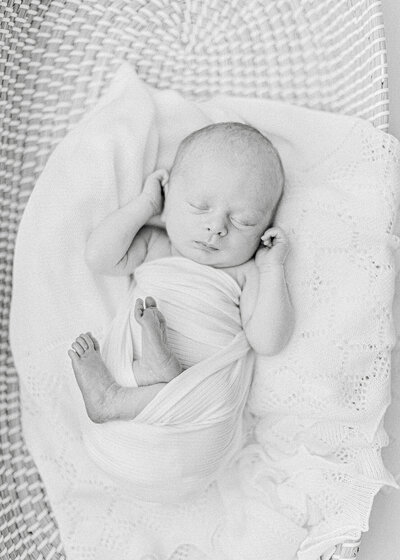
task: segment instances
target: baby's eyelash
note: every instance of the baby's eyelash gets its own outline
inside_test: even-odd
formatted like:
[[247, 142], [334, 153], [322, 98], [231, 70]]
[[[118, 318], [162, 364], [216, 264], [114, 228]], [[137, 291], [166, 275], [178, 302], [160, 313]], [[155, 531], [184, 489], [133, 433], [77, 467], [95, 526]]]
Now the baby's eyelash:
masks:
[[233, 223], [243, 227], [253, 227], [254, 225], [254, 224], [242, 222], [241, 221], [234, 218], [231, 218], [231, 220]]
[[190, 203], [188, 203], [190, 207], [196, 209], [196, 210], [205, 211], [208, 209], [207, 207], [203, 206]]

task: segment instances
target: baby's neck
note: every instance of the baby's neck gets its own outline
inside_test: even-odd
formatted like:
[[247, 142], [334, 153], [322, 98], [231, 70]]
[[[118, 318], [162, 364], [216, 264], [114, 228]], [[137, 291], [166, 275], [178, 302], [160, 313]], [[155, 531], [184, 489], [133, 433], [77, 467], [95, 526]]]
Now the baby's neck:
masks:
[[171, 251], [171, 256], [177, 256], [184, 257], [172, 244], [170, 245]]

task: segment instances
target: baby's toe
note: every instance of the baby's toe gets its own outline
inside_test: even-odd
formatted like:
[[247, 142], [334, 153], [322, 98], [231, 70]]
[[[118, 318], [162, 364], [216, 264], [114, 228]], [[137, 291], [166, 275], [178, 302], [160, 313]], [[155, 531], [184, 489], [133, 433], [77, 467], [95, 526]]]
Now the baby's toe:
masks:
[[80, 357], [82, 357], [85, 352], [85, 350], [78, 341], [78, 338], [72, 345], [72, 347], [78, 355]]
[[156, 308], [157, 306], [156, 302], [154, 298], [150, 296], [149, 296], [145, 298], [145, 304], [146, 308]]
[[87, 339], [92, 346], [88, 346], [94, 348], [94, 350], [98, 351], [100, 350], [100, 346], [99, 343], [95, 337], [89, 332], [88, 331], [85, 335], [86, 341]]
[[68, 349], [68, 355], [73, 363], [74, 363], [78, 360], [78, 356], [76, 352], [74, 350], [70, 349], [69, 351]]
[[76, 341], [77, 342], [81, 345], [84, 350], [87, 350], [89, 347], [87, 340], [86, 341], [85, 336], [84, 334], [80, 334]]
[[135, 303], [134, 312], [134, 316], [137, 322], [141, 323], [140, 322], [143, 316], [144, 308], [143, 300], [139, 298], [138, 298]]
[[87, 349], [92, 350], [94, 349], [94, 342], [91, 337], [90, 334], [91, 333], [85, 333], [80, 335], [80, 337], [85, 341]]
[[165, 317], [164, 316], [159, 309], [156, 309], [155, 312], [155, 314], [158, 320], [161, 325], [165, 325], [166, 323]]

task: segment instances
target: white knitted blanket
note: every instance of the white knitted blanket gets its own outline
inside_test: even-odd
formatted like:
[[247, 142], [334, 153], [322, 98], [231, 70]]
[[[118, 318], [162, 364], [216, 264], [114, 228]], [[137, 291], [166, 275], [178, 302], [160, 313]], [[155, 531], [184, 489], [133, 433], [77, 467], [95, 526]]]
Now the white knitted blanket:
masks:
[[[390, 353], [395, 340], [392, 313], [394, 286], [394, 247], [393, 224], [398, 204], [399, 142], [361, 120], [309, 110], [267, 100], [218, 97], [197, 105], [170, 91], [158, 91], [145, 86], [130, 67], [124, 65], [100, 104], [61, 142], [49, 160], [28, 204], [19, 229], [14, 265], [14, 287], [11, 314], [11, 345], [20, 377], [24, 435], [46, 485], [69, 559], [167, 560], [208, 558], [214, 560], [314, 560], [331, 546], [366, 531], [373, 497], [382, 485], [393, 483], [381, 460], [381, 448], [388, 442], [381, 422], [390, 398]], [[288, 179], [277, 222], [289, 234], [292, 250], [287, 259], [287, 279], [296, 315], [295, 333], [286, 349], [276, 357], [259, 359], [247, 409], [254, 416], [254, 429], [239, 461], [197, 499], [177, 506], [156, 506], [133, 499], [128, 486], [103, 472], [88, 453], [81, 437], [89, 422], [65, 352], [79, 332], [91, 331], [101, 341], [129, 285], [129, 278], [96, 276], [84, 265], [83, 252], [88, 234], [101, 219], [140, 191], [144, 177], [157, 166], [170, 167], [178, 142], [190, 132], [212, 122], [231, 120], [248, 122], [268, 135], [280, 151]]]

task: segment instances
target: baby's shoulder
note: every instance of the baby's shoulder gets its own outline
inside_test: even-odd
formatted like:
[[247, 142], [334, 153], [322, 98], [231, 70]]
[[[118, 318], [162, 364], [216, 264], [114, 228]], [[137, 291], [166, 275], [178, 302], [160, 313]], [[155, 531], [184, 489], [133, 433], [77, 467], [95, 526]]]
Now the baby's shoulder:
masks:
[[242, 290], [247, 282], [253, 278], [255, 278], [257, 274], [257, 269], [254, 258], [246, 262], [236, 266], [227, 268], [225, 270], [228, 274], [234, 278]]
[[147, 239], [147, 252], [145, 261], [149, 261], [165, 257], [171, 255], [171, 245], [167, 234], [165, 230], [158, 227], [152, 226], [145, 226], [144, 233]]

